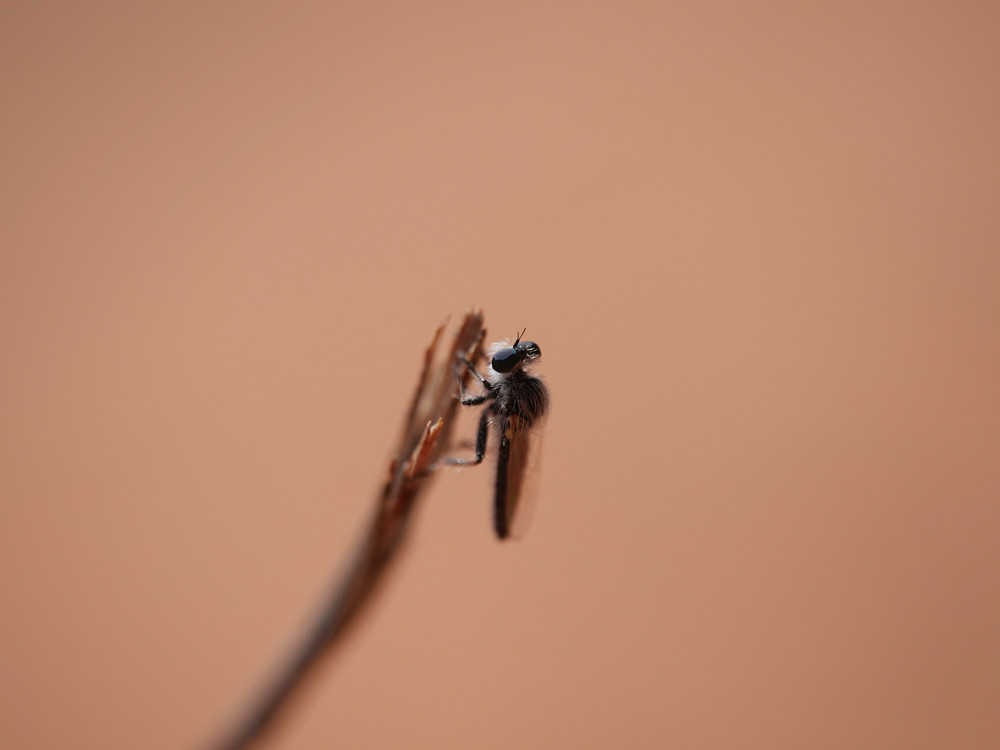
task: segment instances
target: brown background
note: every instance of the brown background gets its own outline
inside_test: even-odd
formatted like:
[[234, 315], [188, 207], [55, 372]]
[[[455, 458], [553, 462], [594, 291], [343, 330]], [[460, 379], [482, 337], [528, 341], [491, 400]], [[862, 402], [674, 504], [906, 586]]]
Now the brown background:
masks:
[[330, 665], [274, 746], [282, 748], [991, 748], [1000, 745], [1000, 468], [1000, 303], [1000, 23], [991, 3], [415, 3], [195, 4], [4, 4], [0, 17], [2, 120], [0, 199], [0, 747], [190, 748], [212, 735], [274, 664], [347, 554], [368, 512], [432, 330], [447, 315], [482, 305], [493, 339], [525, 326], [546, 353], [542, 371], [553, 392], [536, 520], [524, 542], [502, 546], [491, 537], [487, 468], [441, 477], [419, 512], [413, 541], [374, 609]]

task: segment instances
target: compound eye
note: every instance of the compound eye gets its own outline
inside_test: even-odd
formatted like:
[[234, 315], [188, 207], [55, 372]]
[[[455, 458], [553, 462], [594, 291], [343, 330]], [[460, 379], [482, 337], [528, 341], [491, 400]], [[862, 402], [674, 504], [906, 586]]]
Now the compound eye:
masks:
[[499, 373], [507, 373], [513, 370], [521, 360], [522, 356], [521, 352], [514, 348], [506, 348], [496, 352], [492, 360], [492, 368]]

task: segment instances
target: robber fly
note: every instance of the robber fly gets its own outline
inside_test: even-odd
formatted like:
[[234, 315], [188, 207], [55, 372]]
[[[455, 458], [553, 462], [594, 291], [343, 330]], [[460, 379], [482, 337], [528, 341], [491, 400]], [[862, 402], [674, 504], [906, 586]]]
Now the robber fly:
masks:
[[523, 330], [512, 346], [506, 341], [495, 343], [490, 347], [491, 362], [485, 378], [468, 359], [461, 359], [460, 363], [487, 389], [483, 395], [471, 396], [460, 393], [462, 404], [468, 406], [485, 405], [478, 427], [474, 459], [449, 458], [444, 462], [454, 465], [479, 465], [484, 459], [490, 426], [499, 442], [494, 501], [494, 527], [499, 539], [509, 537], [513, 520], [521, 505], [532, 440], [537, 442], [538, 436], [532, 436], [532, 427], [537, 425], [547, 410], [549, 399], [547, 389], [541, 380], [527, 371], [541, 356], [540, 348], [534, 342], [522, 341]]

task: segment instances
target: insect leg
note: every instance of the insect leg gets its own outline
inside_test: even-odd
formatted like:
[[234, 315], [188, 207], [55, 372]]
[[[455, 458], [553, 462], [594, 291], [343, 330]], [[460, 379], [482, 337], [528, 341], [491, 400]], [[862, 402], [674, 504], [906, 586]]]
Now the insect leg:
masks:
[[474, 459], [448, 458], [444, 459], [443, 463], [450, 465], [477, 465], [482, 463], [485, 455], [490, 417], [493, 412], [492, 406], [484, 409], [479, 423], [476, 442]]
[[482, 404], [489, 398], [489, 394], [492, 388], [488, 380], [483, 377], [469, 360], [459, 357], [458, 361], [466, 367], [483, 385], [487, 389], [487, 393], [477, 396], [467, 396], [463, 381], [460, 373], [456, 369], [455, 374], [458, 385], [459, 392], [458, 397], [462, 404], [466, 406], [474, 406]]
[[474, 364], [464, 357], [459, 357], [458, 359], [468, 370], [488, 391], [492, 390], [492, 386], [488, 380], [484, 376], [479, 373]]

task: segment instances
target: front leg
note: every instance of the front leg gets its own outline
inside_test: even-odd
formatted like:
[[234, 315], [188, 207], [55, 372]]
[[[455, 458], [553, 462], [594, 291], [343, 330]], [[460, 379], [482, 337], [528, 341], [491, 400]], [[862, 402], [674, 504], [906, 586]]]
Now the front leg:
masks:
[[479, 373], [474, 364], [466, 358], [461, 356], [457, 358], [475, 378], [489, 391], [493, 390], [493, 387], [489, 380]]
[[455, 373], [458, 384], [459, 393], [458, 397], [462, 404], [466, 406], [475, 406], [484, 403], [490, 396], [492, 390], [492, 386], [489, 381], [480, 374], [469, 360], [459, 356], [458, 361], [462, 363], [477, 380], [487, 389], [487, 393], [479, 396], [466, 396], [465, 387], [460, 373], [456, 371]]

